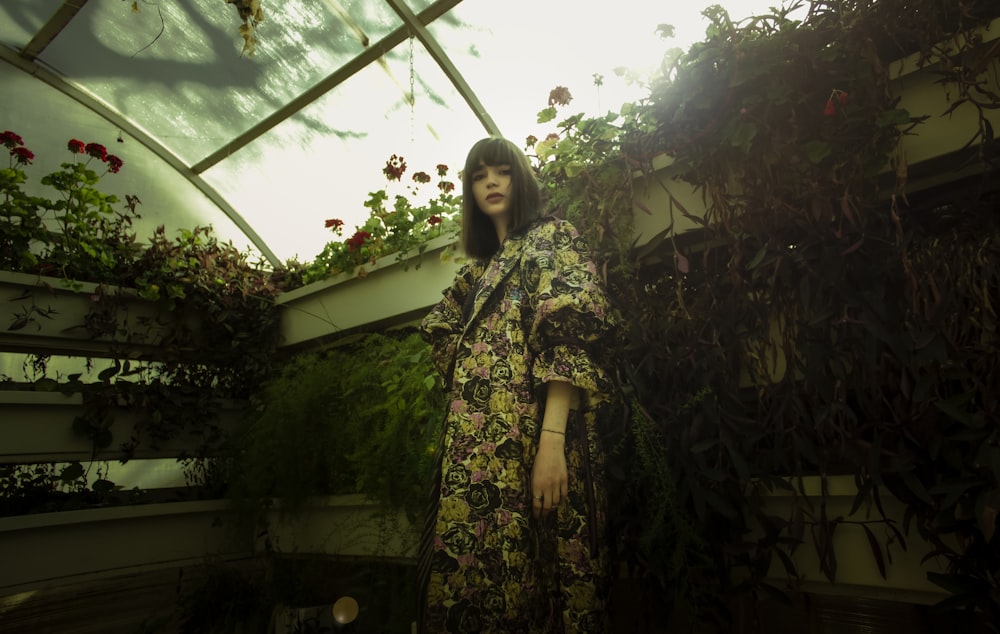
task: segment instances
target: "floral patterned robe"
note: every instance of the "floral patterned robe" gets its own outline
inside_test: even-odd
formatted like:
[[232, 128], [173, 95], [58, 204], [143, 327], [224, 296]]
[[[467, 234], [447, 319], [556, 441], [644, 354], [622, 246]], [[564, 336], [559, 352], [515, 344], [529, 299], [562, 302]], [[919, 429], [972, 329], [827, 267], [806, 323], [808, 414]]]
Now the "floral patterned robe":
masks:
[[[612, 327], [609, 307], [584, 241], [569, 222], [547, 217], [509, 238], [490, 261], [467, 264], [421, 324], [423, 335], [432, 345], [436, 364], [449, 381], [450, 397], [444, 425], [435, 507], [429, 516], [422, 559], [423, 632], [602, 632], [608, 629], [605, 601], [609, 590], [608, 554], [605, 539], [606, 490], [604, 484], [604, 455], [599, 440], [599, 422], [611, 403], [609, 381], [595, 360]], [[557, 511], [538, 521], [532, 517], [531, 468], [537, 448], [546, 393], [546, 381], [567, 380], [579, 388], [580, 402], [568, 419], [565, 444], [570, 490]]]

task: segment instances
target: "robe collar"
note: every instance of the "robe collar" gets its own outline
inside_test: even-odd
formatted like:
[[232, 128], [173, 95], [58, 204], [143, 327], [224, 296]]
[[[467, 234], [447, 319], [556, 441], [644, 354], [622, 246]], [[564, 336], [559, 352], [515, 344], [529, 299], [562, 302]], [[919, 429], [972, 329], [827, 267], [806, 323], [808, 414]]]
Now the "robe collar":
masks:
[[508, 236], [497, 253], [493, 255], [487, 264], [478, 284], [473, 307], [465, 326], [466, 331], [475, 320], [492, 295], [512, 273], [522, 258], [531, 232], [545, 220], [537, 221], [523, 230]]

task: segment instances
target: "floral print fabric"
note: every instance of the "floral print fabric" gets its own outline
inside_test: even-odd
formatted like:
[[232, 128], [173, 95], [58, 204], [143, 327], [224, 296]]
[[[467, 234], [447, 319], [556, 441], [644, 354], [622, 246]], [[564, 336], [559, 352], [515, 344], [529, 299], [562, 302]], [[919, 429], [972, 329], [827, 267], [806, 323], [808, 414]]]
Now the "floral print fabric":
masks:
[[[570, 223], [548, 217], [509, 237], [491, 261], [469, 263], [420, 326], [432, 346], [436, 364], [449, 380], [450, 397], [444, 425], [437, 503], [431, 518], [429, 565], [422, 628], [427, 632], [596, 632], [608, 630], [604, 602], [609, 589], [605, 523], [604, 455], [599, 442], [599, 422], [610, 397], [607, 377], [594, 359], [611, 327], [609, 307], [585, 243]], [[531, 468], [538, 442], [547, 381], [569, 381], [579, 388], [580, 403], [567, 420], [566, 453], [570, 492], [557, 511], [538, 521], [532, 517]]]

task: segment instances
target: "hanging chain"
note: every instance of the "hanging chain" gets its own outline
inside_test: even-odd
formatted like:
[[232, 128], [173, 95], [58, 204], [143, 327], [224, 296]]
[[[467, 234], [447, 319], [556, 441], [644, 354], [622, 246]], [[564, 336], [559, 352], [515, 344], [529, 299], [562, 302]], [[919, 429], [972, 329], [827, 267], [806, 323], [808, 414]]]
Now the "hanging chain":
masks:
[[409, 88], [410, 114], [410, 137], [411, 145], [414, 141], [415, 135], [415, 80], [414, 57], [414, 38], [412, 33], [409, 38]]

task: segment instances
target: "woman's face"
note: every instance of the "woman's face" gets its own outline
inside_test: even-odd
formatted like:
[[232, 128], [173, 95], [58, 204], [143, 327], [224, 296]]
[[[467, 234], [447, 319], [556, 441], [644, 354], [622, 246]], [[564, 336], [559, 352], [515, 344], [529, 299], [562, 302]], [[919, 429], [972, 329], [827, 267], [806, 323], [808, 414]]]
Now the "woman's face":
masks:
[[493, 166], [489, 166], [481, 163], [479, 168], [472, 175], [472, 187], [474, 199], [479, 209], [496, 224], [502, 222], [504, 226], [510, 221], [512, 201], [511, 194], [512, 187], [511, 166], [506, 164]]

